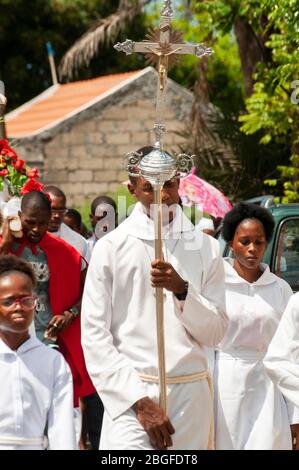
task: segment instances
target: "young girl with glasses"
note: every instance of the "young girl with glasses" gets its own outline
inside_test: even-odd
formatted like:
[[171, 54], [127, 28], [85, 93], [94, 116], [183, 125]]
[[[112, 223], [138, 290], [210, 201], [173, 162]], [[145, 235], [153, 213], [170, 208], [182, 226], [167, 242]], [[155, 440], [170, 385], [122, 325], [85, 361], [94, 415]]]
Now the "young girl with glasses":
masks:
[[29, 264], [13, 255], [0, 256], [0, 381], [1, 385], [0, 404], [0, 449], [40, 450], [46, 448], [53, 450], [62, 449], [76, 449], [76, 444], [73, 417], [73, 390], [71, 373], [62, 355], [56, 351], [42, 344], [37, 338], [30, 336], [29, 328], [34, 316], [36, 298], [33, 294], [33, 290], [36, 284], [35, 276]]

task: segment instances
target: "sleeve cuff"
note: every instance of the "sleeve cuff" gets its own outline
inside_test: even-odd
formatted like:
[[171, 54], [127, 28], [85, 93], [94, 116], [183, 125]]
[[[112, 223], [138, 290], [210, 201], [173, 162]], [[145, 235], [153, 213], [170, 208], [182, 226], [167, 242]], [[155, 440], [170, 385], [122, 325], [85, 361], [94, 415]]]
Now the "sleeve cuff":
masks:
[[97, 391], [107, 412], [112, 420], [118, 417], [130, 408], [131, 408], [134, 403], [140, 399], [148, 396], [146, 384], [141, 381], [136, 370], [128, 366], [115, 371], [108, 376], [102, 376], [96, 385]]

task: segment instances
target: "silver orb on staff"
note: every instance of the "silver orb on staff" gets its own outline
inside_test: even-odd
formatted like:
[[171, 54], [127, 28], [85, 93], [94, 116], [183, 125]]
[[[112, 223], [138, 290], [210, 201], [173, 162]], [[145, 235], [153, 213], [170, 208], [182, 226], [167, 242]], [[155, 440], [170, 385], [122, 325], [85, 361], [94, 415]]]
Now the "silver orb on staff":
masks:
[[[156, 66], [158, 74], [156, 109], [156, 117], [154, 125], [155, 137], [154, 149], [144, 157], [136, 152], [131, 152], [126, 155], [127, 169], [130, 176], [144, 178], [151, 183], [154, 193], [154, 209], [153, 214], [155, 230], [155, 259], [163, 259], [162, 232], [162, 205], [161, 194], [164, 183], [175, 176], [180, 177], [189, 174], [193, 165], [193, 157], [186, 154], [172, 156], [163, 150], [163, 137], [167, 130], [164, 119], [164, 113], [166, 101], [168, 71], [176, 62], [179, 55], [192, 54], [201, 57], [212, 54], [213, 50], [200, 44], [190, 44], [184, 43], [181, 34], [172, 29], [172, 19], [174, 12], [171, 0], [165, 0], [161, 10], [160, 27], [148, 33], [145, 40], [141, 42], [134, 42], [128, 39], [122, 43], [118, 43], [114, 46], [116, 50], [124, 52], [128, 55], [135, 53], [144, 53], [149, 64]], [[165, 354], [163, 288], [156, 288], [156, 296], [157, 340], [160, 402], [161, 407], [167, 414], [167, 400]]]

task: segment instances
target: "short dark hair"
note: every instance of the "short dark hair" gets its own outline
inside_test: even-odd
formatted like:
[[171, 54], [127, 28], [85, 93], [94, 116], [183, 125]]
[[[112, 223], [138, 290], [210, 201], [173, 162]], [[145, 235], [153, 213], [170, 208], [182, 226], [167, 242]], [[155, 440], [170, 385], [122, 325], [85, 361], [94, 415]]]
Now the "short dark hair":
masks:
[[80, 227], [82, 222], [82, 218], [80, 212], [75, 209], [71, 208], [69, 210], [68, 208], [65, 214], [65, 217], [68, 217], [73, 219], [78, 227]]
[[50, 215], [51, 211], [51, 204], [49, 198], [43, 192], [37, 191], [32, 191], [24, 195], [21, 201], [21, 211], [23, 211], [27, 208], [39, 209], [47, 211]]
[[29, 277], [32, 283], [33, 287], [36, 287], [37, 281], [33, 270], [30, 264], [14, 255], [0, 255], [0, 276], [7, 274], [11, 272], [19, 272], [24, 274]]
[[232, 210], [225, 215], [223, 222], [222, 231], [222, 235], [225, 241], [228, 242], [232, 241], [238, 226], [245, 220], [252, 219], [259, 221], [263, 226], [265, 233], [266, 239], [268, 243], [273, 234], [274, 226], [274, 220], [270, 212], [266, 209], [255, 204], [249, 203], [238, 203]]
[[66, 196], [64, 192], [59, 188], [57, 186], [51, 185], [45, 185], [43, 189], [43, 192], [47, 194], [51, 193], [52, 194], [57, 197], [59, 197], [63, 198], [66, 203]]
[[93, 200], [91, 204], [91, 211], [92, 215], [95, 215], [96, 209], [98, 205], [103, 203], [112, 206], [116, 214], [117, 210], [117, 206], [115, 202], [111, 197], [104, 195], [100, 195]]

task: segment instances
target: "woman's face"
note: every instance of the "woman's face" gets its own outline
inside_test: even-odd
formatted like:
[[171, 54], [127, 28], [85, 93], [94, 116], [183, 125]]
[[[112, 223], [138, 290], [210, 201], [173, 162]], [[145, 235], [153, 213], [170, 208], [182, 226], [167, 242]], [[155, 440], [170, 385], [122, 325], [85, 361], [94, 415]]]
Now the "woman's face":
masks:
[[235, 232], [234, 237], [230, 245], [234, 252], [235, 262], [244, 268], [251, 270], [258, 269], [264, 255], [267, 245], [264, 227], [260, 221], [253, 219], [248, 219], [241, 222], [238, 226]]

